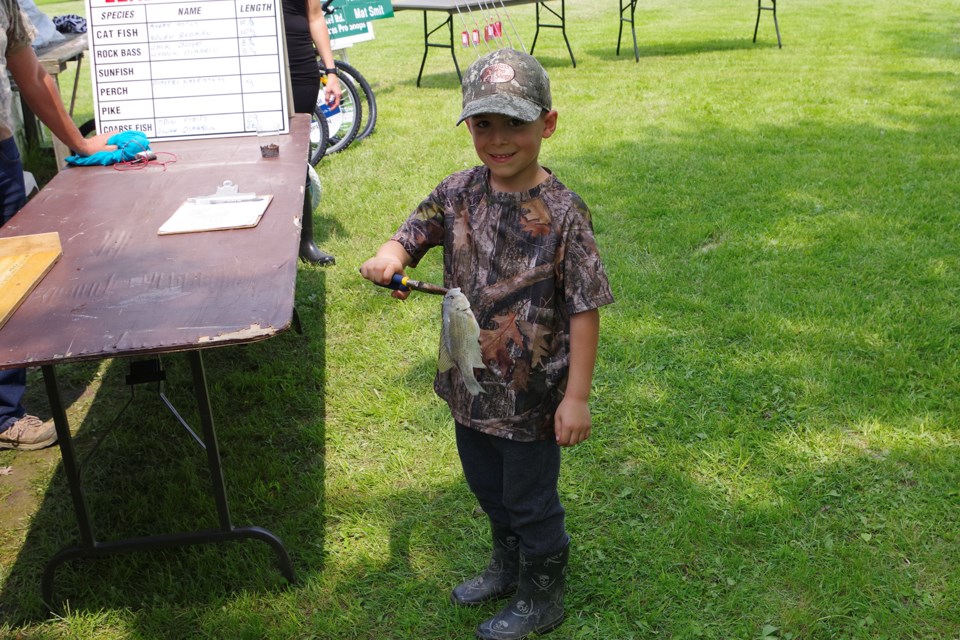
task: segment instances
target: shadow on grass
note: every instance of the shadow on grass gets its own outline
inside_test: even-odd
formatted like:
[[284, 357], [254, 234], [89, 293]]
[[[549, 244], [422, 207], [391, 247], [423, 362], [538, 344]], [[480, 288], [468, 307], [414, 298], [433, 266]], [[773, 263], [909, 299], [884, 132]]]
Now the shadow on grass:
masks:
[[[297, 280], [304, 302], [297, 305], [305, 334], [289, 332], [267, 341], [204, 351], [204, 362], [233, 526], [262, 526], [283, 540], [299, 580], [323, 569], [324, 494], [325, 277], [322, 271], [305, 269]], [[219, 527], [204, 452], [161, 403], [154, 385], [138, 385], [132, 403], [118, 416], [130, 393], [123, 385], [130, 360], [116, 359], [103, 371], [103, 383], [81, 424], [72, 426], [86, 498], [96, 539], [105, 541], [183, 531], [211, 530]], [[54, 604], [65, 603], [73, 612], [137, 608], [151, 601], [170, 601], [195, 605], [211, 604], [238, 590], [273, 590], [285, 587], [273, 550], [259, 541], [248, 540], [68, 561], [58, 567], [54, 584]], [[57, 550], [79, 543], [75, 515], [62, 469], [59, 465], [0, 593], [0, 608], [9, 624], [37, 623], [49, 616], [39, 593], [42, 569]], [[163, 390], [194, 431], [201, 433], [190, 370], [185, 356], [171, 353], [162, 359], [167, 378]], [[116, 416], [118, 425], [102, 441], [88, 462], [83, 458]]]
[[[960, 176], [960, 159], [942, 146], [946, 135], [960, 124], [956, 112], [930, 110], [906, 123], [889, 116], [883, 128], [872, 123], [831, 125], [809, 120], [786, 126], [766, 125], [749, 131], [698, 124], [695, 135], [665, 133], [653, 127], [633, 131], [632, 139], [551, 161], [550, 166], [593, 206], [595, 229], [619, 301], [607, 311], [614, 333], [605, 333], [601, 357], [612, 385], [633, 387], [641, 375], [650, 389], [660, 389], [696, 416], [695, 407], [755, 422], [762, 429], [771, 422], [802, 423], [802, 413], [833, 408], [831, 419], [842, 423], [845, 414], [871, 415], [883, 407], [900, 414], [907, 407], [941, 413], [952, 403], [939, 391], [940, 375], [929, 371], [928, 392], [891, 396], [891, 390], [917, 388], [915, 372], [928, 370], [930, 353], [955, 353], [956, 324], [950, 318], [958, 276], [934, 268], [942, 260], [952, 261], [956, 242], [942, 230], [954, 223], [943, 220], [939, 201], [960, 197], [957, 183], [943, 176]], [[611, 198], [610, 183], [633, 184], [636, 188]], [[683, 378], [690, 370], [708, 374], [689, 381]]]
[[[651, 43], [648, 39], [644, 41], [638, 33], [638, 48], [641, 63], [645, 57], [695, 56], [706, 53], [763, 48], [767, 48], [766, 44], [760, 41], [759, 33], [757, 43], [752, 42], [752, 31], [748, 37], [738, 38], [684, 41], [680, 42], [663, 42]], [[590, 55], [604, 61], [613, 61], [624, 59], [635, 61], [632, 37], [629, 31], [625, 29], [620, 49], [620, 55], [616, 54], [616, 39], [611, 46], [591, 46], [587, 50]], [[773, 46], [776, 49], [776, 41], [774, 37]]]
[[[653, 434], [657, 449], [606, 450], [603, 461], [568, 464], [564, 495], [573, 542], [568, 599], [571, 616], [601, 620], [627, 634], [679, 637], [757, 637], [764, 624], [773, 624], [794, 637], [838, 637], [856, 633], [870, 623], [902, 637], [958, 628], [949, 583], [952, 536], [930, 535], [927, 518], [957, 522], [946, 502], [927, 490], [950, 484], [943, 471], [956, 468], [947, 450], [929, 451], [923, 446], [906, 447], [882, 459], [869, 450], [849, 454], [831, 464], [813, 460], [801, 450], [778, 449], [776, 457], [763, 455], [766, 445], [747, 446], [752, 464], [740, 475], [732, 468], [711, 476], [708, 460], [737, 458], [737, 443], [719, 437], [684, 445], [666, 432]], [[617, 429], [610, 437], [625, 438], [628, 431]]]
[[[619, 301], [604, 314], [595, 404], [596, 435], [583, 452], [574, 450], [571, 521], [590, 537], [589, 566], [595, 601], [613, 601], [638, 632], [686, 637], [755, 637], [768, 622], [797, 637], [839, 637], [871, 624], [900, 637], [960, 629], [950, 578], [958, 512], [948, 506], [960, 468], [952, 452], [957, 400], [948, 390], [957, 374], [956, 274], [935, 267], [956, 256], [956, 214], [935, 203], [959, 198], [960, 157], [943, 142], [958, 123], [956, 111], [932, 109], [908, 121], [829, 123], [811, 121], [747, 131], [699, 123], [689, 136], [639, 128], [629, 139], [549, 163], [594, 209], [594, 225]], [[725, 626], [737, 607], [754, 613], [745, 627]], [[636, 185], [612, 198], [611, 183]], [[937, 158], [944, 170], [931, 173], [927, 158]], [[639, 583], [618, 596], [611, 587]]]
[[[421, 89], [451, 88], [459, 93], [461, 86], [452, 57], [447, 54], [436, 53], [428, 55], [420, 82]], [[552, 68], [559, 67], [569, 67], [571, 63], [569, 56], [543, 56], [538, 52], [537, 59], [548, 71]], [[468, 68], [478, 57], [469, 50], [459, 50], [456, 59], [461, 73], [465, 73]], [[410, 79], [399, 81], [397, 84], [415, 88], [418, 82], [415, 74]], [[446, 72], [437, 72], [437, 68], [446, 68]], [[490, 51], [481, 50], [480, 55], [484, 55]], [[545, 45], [538, 43], [539, 48], [543, 49]], [[559, 46], [564, 47], [563, 42], [561, 38]]]
[[[420, 89], [444, 89], [448, 88], [460, 92], [460, 81], [455, 71], [452, 59], [446, 57], [441, 63], [429, 57], [420, 82]], [[395, 83], [404, 86], [417, 87], [416, 69], [413, 76], [408, 79], [402, 80]], [[458, 57], [461, 73], [465, 72], [473, 58], [462, 60]], [[439, 71], [430, 72], [430, 66], [436, 67], [442, 64], [450, 70], [443, 72]]]

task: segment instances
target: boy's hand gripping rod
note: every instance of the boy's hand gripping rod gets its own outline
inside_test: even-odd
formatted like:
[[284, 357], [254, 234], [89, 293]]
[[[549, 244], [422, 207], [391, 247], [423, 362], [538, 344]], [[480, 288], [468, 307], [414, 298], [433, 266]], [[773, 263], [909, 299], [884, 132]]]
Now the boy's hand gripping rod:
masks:
[[399, 291], [407, 291], [414, 290], [437, 295], [445, 295], [449, 289], [433, 284], [414, 280], [402, 274], [394, 274], [389, 284], [383, 285], [375, 282], [379, 286]]

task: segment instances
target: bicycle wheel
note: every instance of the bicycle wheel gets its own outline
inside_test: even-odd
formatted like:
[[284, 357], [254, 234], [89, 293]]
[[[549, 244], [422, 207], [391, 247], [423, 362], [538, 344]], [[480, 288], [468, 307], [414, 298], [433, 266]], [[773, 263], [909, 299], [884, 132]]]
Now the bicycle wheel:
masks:
[[357, 88], [352, 81], [345, 77], [339, 78], [342, 91], [341, 101], [337, 108], [331, 109], [326, 103], [322, 89], [318, 98], [317, 109], [326, 119], [329, 129], [329, 143], [325, 154], [337, 153], [347, 147], [355, 138], [359, 130], [362, 117], [362, 108]]
[[335, 64], [338, 70], [340, 77], [347, 74], [354, 83], [360, 92], [364, 105], [363, 120], [360, 132], [356, 135], [356, 140], [360, 140], [373, 133], [376, 125], [377, 117], [377, 108], [375, 96], [371, 86], [355, 67], [341, 60], [336, 60]]
[[319, 108], [317, 108], [311, 118], [310, 133], [310, 143], [309, 160], [310, 164], [315, 166], [322, 158], [325, 154], [329, 143], [329, 130], [327, 120], [321, 112]]

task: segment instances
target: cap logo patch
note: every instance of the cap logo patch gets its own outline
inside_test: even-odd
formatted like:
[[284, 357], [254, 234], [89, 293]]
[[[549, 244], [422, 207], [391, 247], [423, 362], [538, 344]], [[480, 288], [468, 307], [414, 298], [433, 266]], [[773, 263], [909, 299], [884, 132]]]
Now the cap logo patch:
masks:
[[510, 65], [501, 62], [492, 64], [483, 69], [480, 75], [481, 82], [489, 84], [496, 84], [509, 82], [513, 80], [515, 76], [515, 71]]

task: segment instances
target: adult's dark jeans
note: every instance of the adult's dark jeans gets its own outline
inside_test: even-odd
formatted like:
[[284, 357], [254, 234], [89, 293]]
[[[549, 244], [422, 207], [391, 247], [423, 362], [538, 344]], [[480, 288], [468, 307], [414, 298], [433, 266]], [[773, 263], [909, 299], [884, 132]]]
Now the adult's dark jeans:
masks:
[[528, 556], [543, 556], [562, 550], [570, 541], [565, 529], [565, 512], [560, 502], [557, 486], [560, 468], [560, 448], [554, 440], [535, 442], [519, 442], [483, 433], [457, 423], [456, 428], [456, 442], [465, 477], [470, 488], [495, 527], [511, 529], [519, 538], [521, 551]]
[[[15, 141], [12, 137], [0, 142], [0, 227], [22, 208], [26, 201], [22, 161]], [[4, 431], [26, 413], [21, 401], [26, 385], [26, 370], [22, 369], [0, 370], [0, 432]]]

